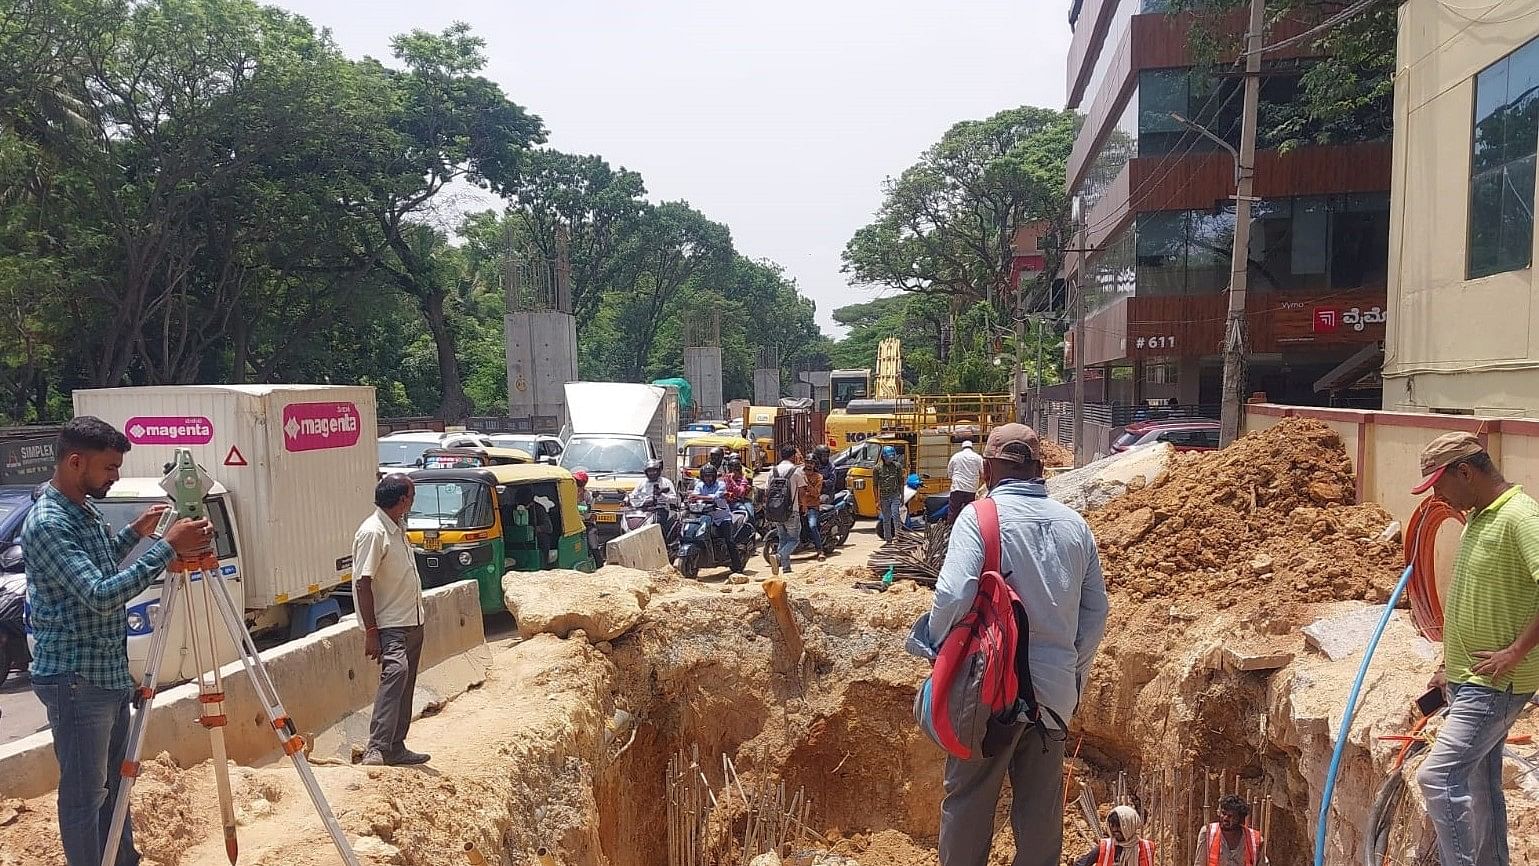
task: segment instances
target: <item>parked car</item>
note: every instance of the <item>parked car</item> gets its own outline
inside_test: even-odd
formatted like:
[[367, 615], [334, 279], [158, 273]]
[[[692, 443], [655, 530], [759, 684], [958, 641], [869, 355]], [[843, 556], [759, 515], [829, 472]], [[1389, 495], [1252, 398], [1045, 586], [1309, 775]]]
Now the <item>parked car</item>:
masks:
[[1157, 442], [1168, 442], [1178, 451], [1207, 451], [1219, 449], [1220, 443], [1220, 422], [1204, 419], [1192, 419], [1184, 421], [1139, 422], [1128, 426], [1112, 447], [1113, 453], [1120, 453]]
[[498, 447], [517, 449], [528, 453], [539, 463], [556, 464], [564, 448], [559, 437], [547, 434], [494, 434], [489, 437]]

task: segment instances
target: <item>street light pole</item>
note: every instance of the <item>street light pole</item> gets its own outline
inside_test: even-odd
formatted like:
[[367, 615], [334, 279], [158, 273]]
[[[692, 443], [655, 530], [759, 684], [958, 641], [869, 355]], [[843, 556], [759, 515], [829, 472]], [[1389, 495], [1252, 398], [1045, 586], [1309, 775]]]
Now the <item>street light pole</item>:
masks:
[[1076, 229], [1077, 264], [1073, 290], [1075, 327], [1073, 348], [1075, 376], [1073, 438], [1076, 468], [1085, 464], [1084, 412], [1085, 408], [1085, 370], [1084, 366], [1086, 325], [1085, 284], [1085, 252], [1088, 242], [1085, 229], [1085, 216], [1081, 197], [1076, 195], [1072, 200], [1071, 217]]
[[1236, 217], [1223, 356], [1224, 360], [1221, 407], [1221, 446], [1227, 446], [1238, 437], [1242, 420], [1241, 415], [1245, 399], [1246, 312], [1249, 240], [1258, 118], [1258, 109], [1264, 16], [1264, 0], [1250, 0], [1249, 21], [1246, 37], [1246, 65], [1240, 148], [1237, 157]]

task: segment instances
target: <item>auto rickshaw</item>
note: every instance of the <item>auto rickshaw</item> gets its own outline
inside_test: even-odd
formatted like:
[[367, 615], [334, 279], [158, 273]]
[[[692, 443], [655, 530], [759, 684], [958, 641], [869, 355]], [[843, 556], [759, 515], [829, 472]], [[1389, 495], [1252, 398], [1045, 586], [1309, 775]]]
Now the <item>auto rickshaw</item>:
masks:
[[[841, 455], [837, 468], [849, 467], [845, 479], [845, 486], [853, 495], [855, 512], [859, 517], [874, 518], [878, 517], [878, 504], [875, 480], [875, 470], [883, 447], [893, 447], [898, 453], [897, 463], [903, 468], [904, 478], [916, 473], [921, 476], [923, 482], [916, 495], [909, 500], [909, 513], [917, 513], [923, 510], [925, 497], [933, 494], [949, 492], [950, 481], [943, 463], [935, 466], [934, 461], [946, 453], [944, 441], [950, 437], [939, 437], [943, 442], [921, 444], [917, 449], [909, 436], [895, 435], [870, 437]], [[916, 455], [916, 449], [925, 454]]]
[[758, 444], [743, 437], [716, 435], [707, 435], [690, 440], [684, 450], [682, 469], [685, 475], [690, 478], [698, 478], [699, 467], [706, 463], [712, 450], [719, 447], [730, 453], [737, 453], [742, 461], [745, 474], [752, 479], [763, 461]]
[[535, 571], [558, 568], [588, 571], [593, 569], [575, 481], [567, 469], [539, 464], [450, 469], [423, 469], [409, 473], [416, 485], [415, 503], [406, 517], [406, 535], [413, 548], [425, 589], [467, 579], [476, 581], [483, 614], [505, 611], [501, 578], [509, 571]]
[[446, 469], [473, 468], [500, 465], [523, 465], [536, 463], [534, 456], [522, 449], [495, 447], [460, 447], [454, 448], [428, 449], [422, 456], [422, 468], [433, 469]]

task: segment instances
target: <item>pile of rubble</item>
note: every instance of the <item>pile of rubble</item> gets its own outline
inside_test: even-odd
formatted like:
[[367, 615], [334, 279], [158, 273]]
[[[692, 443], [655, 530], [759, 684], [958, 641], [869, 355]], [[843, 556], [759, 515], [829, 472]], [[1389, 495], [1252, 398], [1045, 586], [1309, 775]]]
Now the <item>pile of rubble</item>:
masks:
[[1260, 594], [1301, 602], [1356, 599], [1376, 602], [1385, 598], [1403, 564], [1400, 542], [1386, 530], [1393, 518], [1377, 504], [1355, 504], [1353, 470], [1341, 439], [1322, 422], [1289, 418], [1271, 428], [1247, 435], [1221, 452], [1174, 454], [1166, 470], [1144, 486], [1130, 483], [1128, 492], [1086, 513], [1099, 542], [1108, 584], [1115, 592], [1133, 598], [1183, 597], [1192, 601], [1208, 599], [1221, 608], [1238, 596]]

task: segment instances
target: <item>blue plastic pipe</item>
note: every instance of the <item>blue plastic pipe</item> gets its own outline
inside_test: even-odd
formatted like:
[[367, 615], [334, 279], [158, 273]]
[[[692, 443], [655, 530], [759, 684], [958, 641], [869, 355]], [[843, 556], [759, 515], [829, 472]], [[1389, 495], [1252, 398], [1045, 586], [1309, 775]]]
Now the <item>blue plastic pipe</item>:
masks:
[[[1337, 734], [1336, 742], [1322, 794], [1322, 801], [1317, 822], [1317, 831], [1315, 843], [1314, 866], [1325, 866], [1325, 849], [1327, 821], [1335, 784], [1348, 735], [1356, 710], [1361, 689], [1378, 644], [1400, 598], [1407, 586], [1413, 572], [1413, 565], [1407, 565], [1386, 603], [1380, 619], [1367, 647], [1347, 701], [1343, 719]], [[1410, 561], [1415, 562], [1414, 554]]]

